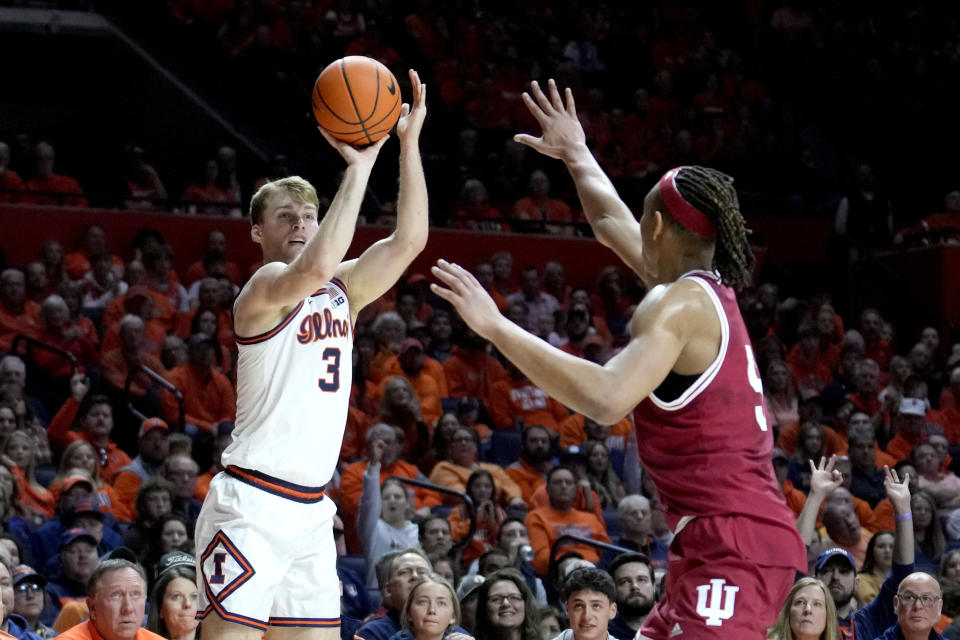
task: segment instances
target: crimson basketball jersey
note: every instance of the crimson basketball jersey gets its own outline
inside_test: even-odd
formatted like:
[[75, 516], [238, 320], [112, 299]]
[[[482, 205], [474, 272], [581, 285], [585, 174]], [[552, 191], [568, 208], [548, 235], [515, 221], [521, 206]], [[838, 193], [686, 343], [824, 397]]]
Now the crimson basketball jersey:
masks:
[[321, 487], [331, 480], [337, 464], [346, 423], [352, 376], [352, 325], [346, 289], [335, 277], [331, 282], [298, 304], [276, 328], [254, 337], [236, 337], [239, 350], [237, 416], [233, 440], [223, 454], [223, 464], [251, 470], [298, 485]]
[[805, 549], [794, 524], [795, 518], [778, 488], [771, 462], [773, 439], [763, 397], [761, 382], [746, 329], [739, 311], [734, 290], [722, 285], [716, 273], [696, 271], [682, 276], [702, 286], [714, 304], [721, 326], [721, 343], [717, 358], [676, 400], [664, 401], [652, 393], [635, 408], [634, 415], [641, 461], [657, 486], [670, 526], [675, 529], [683, 518], [735, 515], [748, 516], [761, 525], [756, 531], [744, 532], [744, 552], [761, 565], [805, 568]]

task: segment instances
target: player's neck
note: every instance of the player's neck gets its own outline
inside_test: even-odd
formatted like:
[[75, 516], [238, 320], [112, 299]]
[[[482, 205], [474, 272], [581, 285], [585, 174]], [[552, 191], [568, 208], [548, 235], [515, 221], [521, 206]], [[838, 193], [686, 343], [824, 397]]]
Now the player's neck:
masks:
[[654, 276], [657, 284], [668, 284], [676, 281], [689, 272], [701, 270], [712, 271], [713, 252], [684, 250], [681, 246], [669, 248], [662, 251], [657, 272]]

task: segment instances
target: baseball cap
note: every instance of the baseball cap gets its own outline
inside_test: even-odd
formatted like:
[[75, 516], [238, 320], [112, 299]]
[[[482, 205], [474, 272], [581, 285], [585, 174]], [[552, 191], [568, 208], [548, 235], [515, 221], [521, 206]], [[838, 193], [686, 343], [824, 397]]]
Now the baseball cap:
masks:
[[63, 532], [60, 537], [60, 543], [58, 548], [61, 549], [69, 545], [78, 540], [82, 539], [87, 541], [95, 547], [98, 545], [96, 538], [87, 530], [82, 528], [71, 528]]
[[406, 338], [401, 344], [400, 352], [402, 353], [411, 348], [415, 348], [423, 352], [423, 345], [418, 339], [414, 338]]
[[485, 581], [485, 577], [478, 574], [473, 574], [462, 577], [456, 593], [458, 600], [461, 602], [475, 592]]
[[196, 559], [193, 555], [180, 551], [172, 551], [162, 555], [156, 566], [157, 575], [158, 577], [167, 571], [179, 567], [188, 567], [195, 570], [197, 565]]
[[783, 460], [789, 461], [789, 457], [782, 449], [778, 447], [774, 447], [772, 450], [771, 457], [772, 460], [782, 459]]
[[138, 563], [139, 560], [136, 554], [129, 548], [125, 546], [120, 546], [108, 552], [101, 560], [118, 559], [126, 560], [133, 563]]
[[85, 500], [81, 500], [67, 508], [64, 516], [64, 520], [69, 522], [78, 516], [87, 514], [96, 516], [98, 519], [102, 520], [104, 515], [93, 502]]
[[853, 569], [856, 570], [856, 562], [852, 555], [847, 551], [839, 547], [835, 547], [822, 552], [818, 557], [815, 566], [815, 570], [817, 571], [821, 570], [830, 559], [839, 556], [845, 558]]
[[47, 584], [47, 579], [38, 573], [31, 567], [24, 564], [20, 564], [15, 567], [13, 571], [13, 584], [15, 588], [20, 583], [28, 581], [39, 585], [42, 587]]
[[140, 427], [138, 438], [142, 438], [149, 432], [155, 429], [162, 429], [169, 432], [169, 426], [165, 421], [156, 417], [150, 418], [143, 421]]
[[899, 410], [899, 413], [903, 415], [920, 416], [926, 416], [926, 408], [923, 400], [914, 398], [905, 397], [901, 399]]
[[67, 491], [80, 483], [85, 483], [93, 492], [93, 484], [88, 476], [77, 474], [72, 474], [65, 477], [62, 481], [60, 491], [62, 493]]

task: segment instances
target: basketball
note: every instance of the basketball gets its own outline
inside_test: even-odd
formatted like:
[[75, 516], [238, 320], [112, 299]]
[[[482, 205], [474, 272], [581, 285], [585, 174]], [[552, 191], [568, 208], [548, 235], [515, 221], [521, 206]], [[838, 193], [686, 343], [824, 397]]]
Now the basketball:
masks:
[[399, 87], [395, 77], [389, 69], [376, 60], [362, 56], [348, 56], [329, 64], [320, 74], [315, 83], [312, 99], [313, 112], [318, 124], [334, 138], [355, 146], [364, 146], [376, 142], [391, 130], [399, 118], [402, 102]]

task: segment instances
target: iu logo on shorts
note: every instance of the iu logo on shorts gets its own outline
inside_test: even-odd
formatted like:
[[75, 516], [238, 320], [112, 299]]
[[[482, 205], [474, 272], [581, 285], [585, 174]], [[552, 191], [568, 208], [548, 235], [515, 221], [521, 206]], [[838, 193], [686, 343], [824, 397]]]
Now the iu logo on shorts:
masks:
[[707, 584], [697, 586], [698, 595], [696, 613], [705, 618], [707, 626], [722, 626], [723, 621], [732, 618], [734, 611], [736, 594], [739, 590], [738, 586], [727, 586], [725, 579], [714, 578]]

